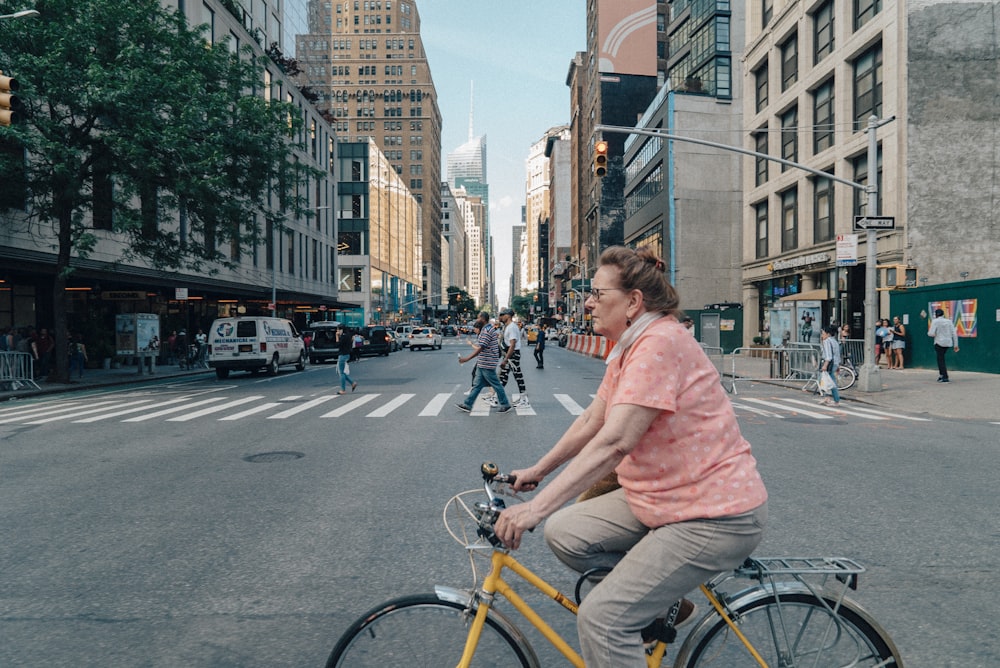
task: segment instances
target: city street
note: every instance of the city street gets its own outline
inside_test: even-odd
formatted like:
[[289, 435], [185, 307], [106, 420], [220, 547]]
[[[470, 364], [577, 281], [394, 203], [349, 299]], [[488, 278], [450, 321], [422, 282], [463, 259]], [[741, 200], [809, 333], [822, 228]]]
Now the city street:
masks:
[[[527, 350], [524, 367], [531, 405], [504, 416], [483, 405], [468, 416], [454, 408], [469, 386], [471, 363], [459, 367], [455, 355], [469, 351], [467, 337], [445, 338], [442, 351], [399, 352], [351, 364], [358, 391], [341, 396], [334, 362], [270, 376], [162, 378], [135, 385], [36, 397], [0, 405], [0, 559], [0, 666], [298, 667], [323, 665], [340, 632], [367, 609], [392, 596], [430, 591], [435, 583], [467, 588], [472, 582], [466, 553], [445, 532], [440, 513], [451, 494], [479, 486], [479, 463], [493, 459], [504, 471], [530, 464], [557, 439], [597, 390], [604, 363], [550, 345], [544, 370], [537, 370]], [[1000, 525], [993, 508], [1000, 424], [868, 408], [847, 402], [839, 409], [821, 407], [798, 390], [756, 385], [732, 397], [744, 433], [753, 446], [770, 493], [770, 527], [758, 554], [851, 556], [869, 568], [852, 596], [889, 630], [909, 667], [1000, 666], [1000, 649], [992, 642], [1000, 558], [995, 551]], [[524, 563], [570, 595], [576, 579], [552, 557], [536, 531], [522, 550]], [[543, 601], [539, 608], [574, 642], [572, 617]], [[545, 666], [564, 666], [540, 640], [534, 643]]]

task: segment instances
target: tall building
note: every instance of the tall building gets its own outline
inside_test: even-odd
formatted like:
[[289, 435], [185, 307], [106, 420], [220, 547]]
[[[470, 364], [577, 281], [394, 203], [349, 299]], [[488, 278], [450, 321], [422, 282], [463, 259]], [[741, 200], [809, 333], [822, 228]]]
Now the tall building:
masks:
[[[864, 190], [762, 159], [748, 160], [744, 176], [744, 224], [743, 289], [748, 335], [767, 330], [773, 340], [788, 331], [808, 313], [821, 322], [841, 321], [859, 335], [871, 324], [864, 321], [868, 248], [866, 232], [857, 237], [856, 262], [838, 262], [838, 239], [852, 236], [854, 215], [892, 216], [896, 227], [877, 232], [875, 250], [879, 287], [917, 288], [996, 276], [1000, 241], [995, 200], [997, 157], [992, 136], [1000, 122], [998, 78], [982, 74], [996, 69], [998, 61], [993, 14], [997, 3], [959, 4], [929, 0], [921, 2], [825, 0], [821, 2], [757, 3], [747, 18], [745, 68], [745, 148], [805, 164], [865, 187], [875, 177], [878, 190], [877, 211], [871, 211]], [[876, 129], [877, 158], [869, 165], [869, 117], [887, 121]], [[880, 291], [876, 318], [889, 316], [890, 293]]]
[[308, 33], [297, 35], [295, 55], [301, 70], [300, 78], [316, 97], [316, 106], [325, 113], [342, 141], [373, 140], [420, 204], [420, 232], [422, 255], [422, 276], [420, 302], [425, 309], [433, 310], [434, 305], [441, 303], [441, 239], [440, 142], [442, 121], [429, 65], [420, 34], [420, 17], [414, 0], [343, 0], [308, 0]]
[[665, 11], [666, 2], [654, 0], [587, 0], [587, 52], [573, 60], [567, 80], [571, 90], [571, 131], [575, 140], [575, 169], [578, 175], [576, 202], [579, 229], [572, 254], [588, 278], [594, 271], [599, 254], [604, 248], [624, 243], [624, 189], [625, 181], [622, 159], [626, 134], [609, 134], [603, 138], [609, 143], [609, 167], [607, 176], [600, 178], [593, 174], [591, 162], [596, 136], [594, 129], [599, 124], [632, 127], [656, 94], [658, 82], [664, 76], [658, 73], [658, 14]]
[[493, 254], [489, 215], [489, 186], [487, 172], [487, 139], [485, 135], [474, 136], [472, 114], [470, 110], [469, 135], [468, 141], [449, 153], [447, 157], [447, 181], [453, 189], [462, 189], [469, 201], [476, 201], [477, 212], [473, 219], [466, 218], [467, 229], [472, 224], [479, 228], [474, 234], [477, 240], [475, 247], [471, 243], [472, 235], [470, 235], [469, 261], [471, 266], [475, 266], [478, 285], [471, 283], [469, 287], [470, 294], [479, 295], [476, 299], [478, 304], [492, 303], [494, 273], [491, 261]]
[[[741, 226], [736, 223], [742, 217], [741, 179], [742, 159], [739, 153], [637, 134], [625, 141], [625, 243], [632, 247], [649, 247], [665, 260], [668, 276], [679, 292], [682, 308], [694, 316], [708, 304], [732, 304], [740, 302]], [[732, 61], [743, 53], [743, 5], [726, 2], [702, 3], [676, 0], [659, 22], [667, 43], [665, 84], [635, 126], [738, 147], [742, 141], [741, 79], [732, 75]], [[720, 329], [706, 326], [701, 332], [716, 337]], [[707, 345], [718, 346], [721, 341], [702, 339]]]
[[337, 154], [338, 191], [338, 215], [340, 227], [338, 281], [345, 295], [360, 306], [344, 313], [342, 319], [353, 325], [407, 321], [421, 314], [419, 289], [421, 269], [419, 238], [420, 205], [373, 140], [369, 138], [358, 142], [339, 142]]
[[523, 289], [530, 291], [538, 290], [544, 281], [543, 274], [546, 268], [542, 266], [540, 251], [541, 244], [540, 229], [549, 218], [551, 175], [548, 153], [550, 138], [569, 131], [566, 125], [548, 129], [545, 135], [531, 146], [526, 162], [525, 209], [524, 221], [525, 225], [527, 253], [524, 268], [526, 274]]
[[441, 182], [442, 216], [442, 284], [447, 288], [453, 286], [466, 290], [469, 282], [468, 271], [468, 262], [464, 197], [456, 195], [447, 182]]

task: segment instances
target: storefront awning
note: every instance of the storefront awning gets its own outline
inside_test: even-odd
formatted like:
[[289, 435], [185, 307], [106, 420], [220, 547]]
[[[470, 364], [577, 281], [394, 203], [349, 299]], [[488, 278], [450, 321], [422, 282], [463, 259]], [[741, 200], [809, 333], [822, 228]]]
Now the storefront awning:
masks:
[[825, 300], [829, 298], [828, 293], [826, 289], [817, 289], [783, 297], [779, 299], [779, 302], [804, 301], [810, 301]]

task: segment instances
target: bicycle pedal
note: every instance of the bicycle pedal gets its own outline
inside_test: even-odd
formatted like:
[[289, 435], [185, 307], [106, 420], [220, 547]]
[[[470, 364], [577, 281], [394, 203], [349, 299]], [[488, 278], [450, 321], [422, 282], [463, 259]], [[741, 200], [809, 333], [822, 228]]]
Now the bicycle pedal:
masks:
[[676, 639], [677, 631], [673, 626], [668, 626], [663, 618], [657, 618], [640, 632], [644, 643], [656, 641], [661, 641], [670, 644]]

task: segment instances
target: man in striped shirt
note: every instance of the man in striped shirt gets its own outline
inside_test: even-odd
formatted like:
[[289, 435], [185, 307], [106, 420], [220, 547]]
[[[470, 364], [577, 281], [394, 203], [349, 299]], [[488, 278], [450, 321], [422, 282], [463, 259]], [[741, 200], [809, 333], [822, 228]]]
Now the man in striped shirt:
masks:
[[472, 359], [477, 357], [475, 381], [472, 390], [464, 401], [456, 406], [461, 410], [468, 413], [481, 391], [485, 388], [487, 384], [494, 388], [499, 404], [497, 412], [501, 414], [514, 410], [509, 402], [503, 387], [498, 378], [496, 370], [500, 360], [499, 345], [499, 331], [489, 323], [489, 313], [484, 311], [479, 313], [477, 325], [480, 329], [478, 340], [471, 353], [465, 357], [459, 356], [458, 360], [461, 365]]

